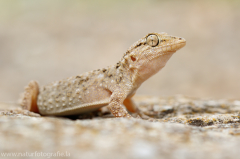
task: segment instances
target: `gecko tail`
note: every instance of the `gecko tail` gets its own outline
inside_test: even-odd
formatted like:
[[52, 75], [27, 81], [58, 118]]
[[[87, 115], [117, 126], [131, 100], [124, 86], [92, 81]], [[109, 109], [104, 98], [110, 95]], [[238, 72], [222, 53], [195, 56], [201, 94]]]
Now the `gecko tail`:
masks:
[[20, 100], [20, 104], [24, 110], [25, 109], [28, 110], [32, 112], [39, 113], [38, 107], [37, 104], [37, 99], [39, 92], [39, 86], [37, 82], [38, 81], [30, 81], [28, 85], [28, 86], [25, 87], [25, 91], [24, 91]]

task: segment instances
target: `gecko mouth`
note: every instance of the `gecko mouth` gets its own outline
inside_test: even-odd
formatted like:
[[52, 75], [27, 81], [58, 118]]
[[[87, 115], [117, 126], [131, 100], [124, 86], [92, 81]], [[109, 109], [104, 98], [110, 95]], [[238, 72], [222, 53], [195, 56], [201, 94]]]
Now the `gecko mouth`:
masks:
[[174, 44], [163, 47], [161, 52], [155, 57], [157, 57], [169, 54], [173, 54], [174, 53], [178, 50], [185, 46], [186, 44], [186, 43], [185, 39], [182, 39], [182, 41]]
[[167, 51], [167, 52], [171, 53], [169, 52], [175, 52], [180, 49], [184, 47], [186, 44], [186, 43], [187, 42], [184, 41], [180, 42], [176, 44], [174, 44], [170, 46], [168, 46]]

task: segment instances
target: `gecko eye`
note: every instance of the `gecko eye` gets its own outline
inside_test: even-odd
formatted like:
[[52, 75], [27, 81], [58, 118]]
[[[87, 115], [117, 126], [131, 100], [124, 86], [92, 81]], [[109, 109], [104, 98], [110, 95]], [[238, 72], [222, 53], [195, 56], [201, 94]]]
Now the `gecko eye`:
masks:
[[158, 36], [153, 34], [150, 35], [146, 38], [147, 44], [153, 47], [157, 46], [159, 42]]

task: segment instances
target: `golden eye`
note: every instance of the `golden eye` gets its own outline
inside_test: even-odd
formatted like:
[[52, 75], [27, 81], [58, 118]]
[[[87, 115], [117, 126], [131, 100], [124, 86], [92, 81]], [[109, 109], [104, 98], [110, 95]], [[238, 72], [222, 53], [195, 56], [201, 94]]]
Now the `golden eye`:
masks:
[[150, 35], [146, 38], [147, 44], [153, 47], [158, 45], [159, 41], [158, 36], [153, 34]]

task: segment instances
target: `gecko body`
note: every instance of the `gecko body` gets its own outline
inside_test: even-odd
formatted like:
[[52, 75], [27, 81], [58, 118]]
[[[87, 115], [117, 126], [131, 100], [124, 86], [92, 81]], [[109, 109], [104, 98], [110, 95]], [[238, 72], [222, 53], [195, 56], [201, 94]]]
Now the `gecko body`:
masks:
[[75, 76], [70, 77], [66, 79], [54, 82], [39, 88], [37, 81], [31, 81], [25, 89], [21, 104], [23, 108], [31, 111], [40, 113], [42, 115], [53, 115], [57, 116], [72, 115], [83, 113], [96, 110], [104, 106], [108, 106], [108, 108], [115, 117], [132, 117], [130, 115], [123, 105], [131, 112], [136, 112], [137, 108], [131, 98], [143, 82], [163, 68], [172, 55], [174, 53], [179, 49], [185, 46], [186, 42], [185, 39], [179, 37], [171, 36], [165, 33], [149, 33], [131, 46], [126, 52], [118, 63], [114, 65]]

